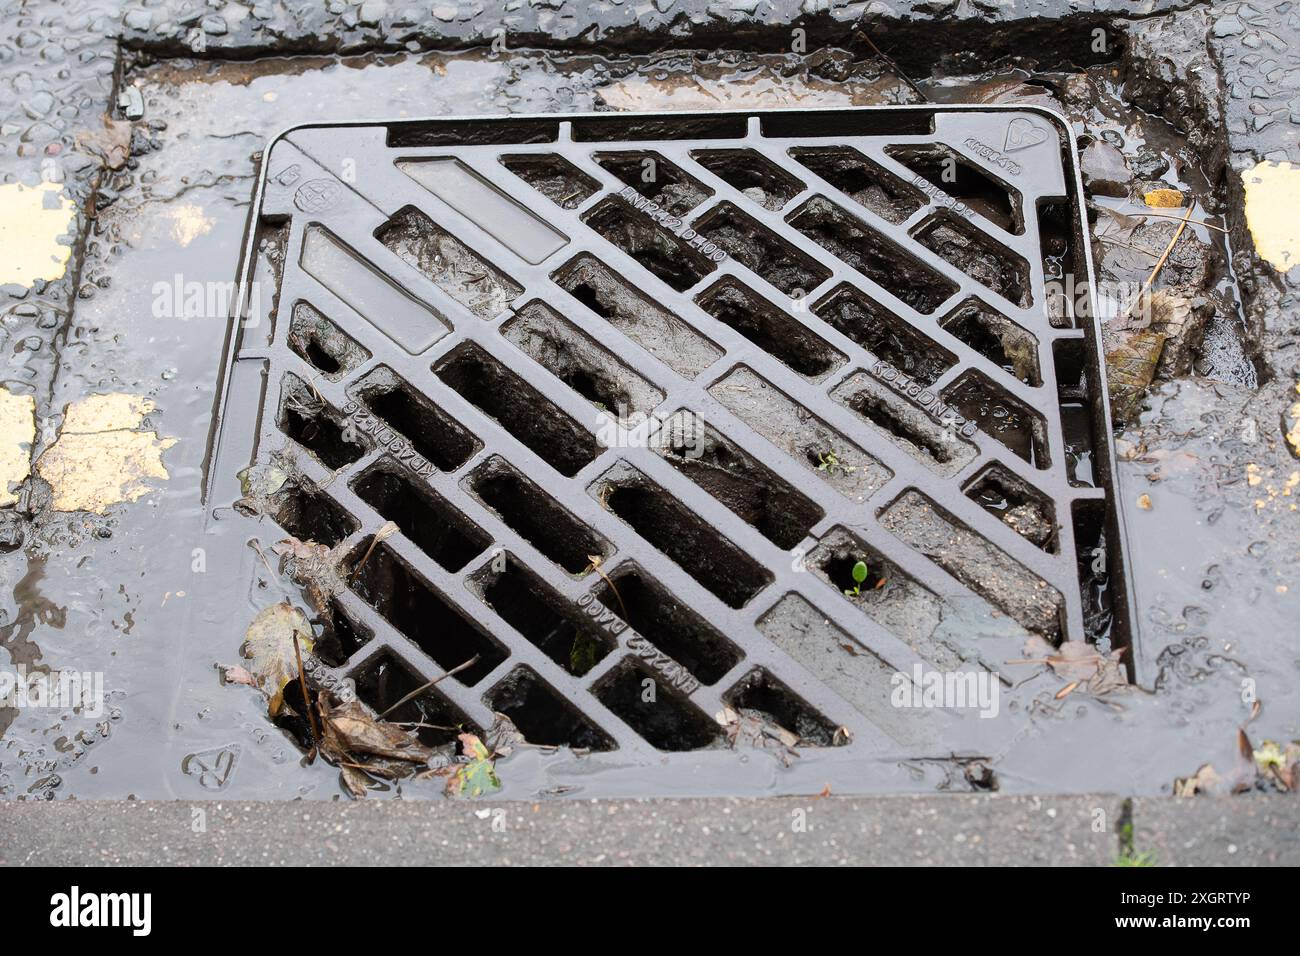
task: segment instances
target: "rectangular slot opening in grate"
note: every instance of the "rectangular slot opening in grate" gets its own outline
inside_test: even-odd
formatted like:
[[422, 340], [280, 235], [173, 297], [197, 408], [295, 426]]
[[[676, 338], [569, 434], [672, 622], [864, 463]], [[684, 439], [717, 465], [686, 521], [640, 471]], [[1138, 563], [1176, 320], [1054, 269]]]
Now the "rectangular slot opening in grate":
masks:
[[686, 115], [663, 117], [589, 116], [572, 120], [572, 136], [576, 142], [599, 142], [663, 140], [742, 138], [747, 134], [747, 121], [744, 115]]
[[959, 581], [1029, 630], [1058, 644], [1060, 638], [1063, 598], [1059, 591], [997, 547], [956, 520], [919, 492], [907, 491], [881, 513], [880, 524], [945, 570]]
[[482, 145], [519, 145], [554, 142], [559, 136], [559, 121], [552, 117], [535, 119], [499, 118], [486, 118], [469, 121], [459, 120], [433, 120], [398, 122], [387, 124], [386, 145], [393, 147], [467, 146]]
[[788, 217], [790, 225], [913, 309], [926, 314], [933, 312], [959, 289], [955, 283], [908, 254], [896, 244], [824, 198], [815, 195]]
[[919, 406], [866, 373], [858, 371], [832, 390], [832, 398], [854, 411], [895, 445], [923, 464], [944, 475], [955, 474], [977, 455], [977, 448], [960, 436], [957, 429], [934, 418]]
[[716, 745], [722, 734], [717, 723], [635, 659], [629, 658], [621, 662], [599, 680], [592, 690], [597, 699], [654, 747], [664, 751], [685, 751], [696, 750]]
[[603, 263], [591, 256], [583, 255], [566, 264], [553, 277], [559, 286], [621, 333], [685, 378], [694, 378], [721, 356], [722, 351], [691, 326], [637, 289]]
[[932, 216], [913, 233], [917, 241], [973, 279], [1017, 306], [1027, 308], [1033, 303], [1028, 262], [969, 222], [944, 211]]
[[486, 695], [485, 701], [494, 711], [509, 717], [528, 743], [546, 746], [563, 746], [594, 751], [608, 751], [616, 748], [614, 741], [555, 690], [549, 686], [531, 669], [521, 666], [514, 669]]
[[1081, 338], [1054, 341], [1053, 350], [1061, 424], [1064, 442], [1068, 480], [1075, 487], [1096, 487], [1094, 427], [1096, 419], [1092, 411], [1087, 371], [1085, 344]]
[[1104, 654], [1111, 649], [1115, 614], [1104, 503], [1097, 501], [1081, 501], [1073, 503], [1071, 513], [1076, 551], [1079, 582], [1083, 599], [1084, 628], [1086, 638]]
[[328, 606], [328, 619], [322, 635], [316, 642], [312, 653], [331, 667], [341, 667], [373, 639], [374, 635], [370, 628], [356, 621], [336, 597], [331, 597]]
[[942, 328], [1015, 378], [1028, 385], [1036, 387], [1042, 384], [1039, 367], [1037, 338], [1013, 321], [973, 297], [964, 302], [939, 323]]
[[375, 609], [390, 624], [445, 670], [450, 670], [478, 655], [479, 661], [452, 678], [466, 685], [474, 685], [506, 658], [506, 651], [418, 574], [395, 552], [387, 541], [375, 542], [373, 536], [363, 539], [342, 568], [352, 590]]
[[1024, 225], [1019, 192], [991, 176], [945, 145], [937, 144], [887, 146], [886, 153], [893, 159], [910, 169], [929, 184], [960, 204], [957, 208], [972, 210], [1003, 229], [1016, 234], [1024, 233]]
[[288, 343], [291, 349], [329, 380], [337, 381], [370, 359], [372, 353], [308, 303], [299, 300], [293, 307]]
[[523, 291], [521, 286], [468, 247], [414, 206], [405, 206], [376, 232], [376, 239], [410, 266], [480, 318], [490, 319], [500, 314]]
[[331, 408], [304, 382], [293, 374], [286, 374], [282, 380], [280, 409], [277, 421], [281, 430], [310, 453], [328, 469], [336, 470], [355, 462], [365, 454], [366, 447], [350, 437], [339, 415]]
[[760, 117], [760, 126], [763, 136], [777, 138], [805, 138], [834, 137], [838, 139], [853, 136], [911, 136], [932, 134], [934, 130], [934, 114], [926, 110], [895, 110], [865, 111], [849, 113], [835, 110], [801, 110], [776, 111]]
[[675, 498], [633, 467], [620, 463], [592, 486], [592, 492], [602, 505], [625, 522], [656, 548], [684, 569], [702, 585], [730, 607], [741, 608], [770, 582], [771, 572], [727, 539]]
[[[447, 472], [456, 470], [478, 452], [483, 443], [423, 394], [387, 367], [380, 366], [357, 383], [353, 391], [373, 416], [405, 442], [416, 454], [439, 470]], [[376, 434], [396, 457], [405, 458], [405, 449], [400, 442], [395, 449], [392, 434], [380, 429]], [[367, 423], [362, 416], [357, 415], [357, 426], [362, 429]]]
[[845, 362], [845, 356], [833, 348], [794, 316], [769, 302], [732, 277], [724, 277], [697, 297], [697, 301], [703, 310], [739, 333], [798, 373], [814, 381], [820, 380]]
[[517, 374], [498, 361], [477, 344], [465, 343], [434, 367], [435, 375], [564, 476], [571, 477], [596, 458], [601, 449], [594, 435], [581, 426]]
[[842, 745], [849, 742], [839, 728], [764, 669], [756, 668], [724, 695], [724, 701], [743, 716], [759, 719], [764, 725], [774, 725], [787, 731], [799, 739], [795, 746], [825, 747]]
[[612, 552], [612, 546], [595, 532], [574, 517], [534, 483], [523, 476], [500, 457], [494, 456], [477, 469], [468, 481], [469, 487], [478, 498], [499, 516], [501, 520], [548, 558], [572, 575], [579, 575], [589, 568], [591, 554], [607, 558]]
[[716, 268], [716, 264], [708, 257], [657, 223], [648, 213], [638, 210], [621, 197], [611, 196], [602, 200], [583, 217], [588, 226], [607, 241], [635, 260], [648, 271], [676, 291], [682, 292], [696, 285]]
[[388, 713], [385, 719], [410, 727], [422, 743], [432, 748], [455, 741], [460, 732], [483, 734], [482, 730], [475, 725], [435, 687], [429, 688], [412, 699], [388, 712], [390, 708], [428, 682], [391, 654], [385, 653], [363, 668], [356, 678], [357, 697], [379, 714]]
[[1041, 416], [1021, 401], [1011, 396], [980, 373], [972, 370], [966, 373], [945, 391], [945, 400], [969, 421], [975, 423], [981, 431], [997, 440], [1023, 459], [1039, 469], [1045, 469], [1051, 466], [1045, 427]]
[[853, 500], [862, 501], [881, 487], [892, 477], [893, 472], [841, 433], [832, 428], [747, 367], [740, 366], [709, 388], [710, 393], [723, 406], [755, 432], [784, 451], [807, 470]]
[[299, 481], [291, 480], [275, 495], [274, 520], [283, 530], [301, 541], [311, 541], [333, 548], [359, 529], [359, 523], [328, 495]]
[[492, 543], [490, 537], [428, 486], [425, 482], [416, 482], [393, 461], [382, 459], [353, 482], [353, 491], [383, 518], [396, 524], [403, 534], [439, 565], [450, 572], [459, 571]]
[[484, 568], [474, 574], [469, 582], [470, 588], [504, 620], [557, 664], [574, 676], [583, 676], [615, 648], [615, 641], [599, 620], [557, 593], [508, 552], [498, 552]]
[[756, 151], [747, 149], [724, 149], [720, 150], [698, 150], [691, 153], [692, 159], [740, 192], [747, 198], [770, 211], [778, 211], [804, 189], [804, 184], [797, 178]]
[[855, 287], [843, 283], [812, 308], [813, 313], [878, 358], [925, 386], [933, 385], [956, 361], [955, 356], [902, 318], [895, 315]]
[[856, 202], [888, 222], [896, 225], [904, 222], [925, 204], [924, 194], [916, 188], [906, 183], [857, 150], [847, 146], [823, 146], [791, 149], [790, 153], [795, 159]]
[[674, 216], [683, 216], [709, 198], [714, 193], [660, 154], [649, 151], [596, 152], [592, 158], [601, 166], [638, 193]]
[[597, 408], [618, 418], [625, 418], [632, 415], [647, 416], [663, 399], [663, 393], [611, 354], [608, 350], [574, 326], [543, 302], [535, 301], [523, 307], [501, 327], [502, 335]]
[[1040, 201], [1037, 207], [1040, 247], [1045, 283], [1044, 292], [1045, 306], [1051, 326], [1055, 328], [1070, 328], [1076, 325], [1075, 290], [1067, 287], [1067, 276], [1087, 277], [1087, 267], [1081, 268], [1076, 256], [1077, 243], [1076, 236], [1077, 225], [1072, 207], [1067, 200]]
[[820, 508], [763, 464], [690, 411], [681, 411], [670, 417], [660, 432], [667, 438], [654, 447], [667, 461], [779, 547], [788, 550], [799, 544], [824, 514]]
[[543, 154], [518, 154], [501, 156], [500, 161], [506, 168], [553, 202], [565, 209], [575, 209], [601, 189], [597, 181], [557, 154], [547, 153]]
[[596, 597], [605, 607], [625, 620], [631, 628], [678, 663], [705, 685], [713, 685], [729, 672], [743, 657], [739, 649], [697, 613], [634, 565], [624, 563], [596, 588]]
[[1058, 534], [1054, 506], [1050, 498], [1000, 464], [992, 463], [966, 487], [966, 494], [984, 509], [1025, 539], [1051, 553], [1058, 551]]
[[769, 230], [728, 202], [723, 202], [702, 217], [695, 225], [697, 232], [709, 239], [733, 258], [787, 296], [807, 295], [832, 275], [827, 269]]

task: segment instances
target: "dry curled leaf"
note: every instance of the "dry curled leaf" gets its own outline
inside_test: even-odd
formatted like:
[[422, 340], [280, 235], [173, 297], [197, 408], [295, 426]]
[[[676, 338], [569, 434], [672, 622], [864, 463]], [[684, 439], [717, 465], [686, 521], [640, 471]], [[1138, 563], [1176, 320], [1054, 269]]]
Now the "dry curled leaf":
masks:
[[431, 749], [424, 745], [409, 731], [395, 724], [377, 719], [361, 702], [353, 700], [331, 709], [326, 703], [321, 708], [324, 742], [324, 748], [330, 756], [343, 761], [349, 755], [370, 755], [421, 764], [426, 763], [433, 753]]

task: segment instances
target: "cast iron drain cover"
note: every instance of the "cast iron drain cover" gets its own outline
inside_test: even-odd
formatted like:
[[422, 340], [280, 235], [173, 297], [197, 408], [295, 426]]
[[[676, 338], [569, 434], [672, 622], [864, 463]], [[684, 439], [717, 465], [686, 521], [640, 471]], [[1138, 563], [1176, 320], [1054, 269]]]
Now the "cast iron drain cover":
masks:
[[267, 509], [284, 532], [331, 547], [340, 586], [319, 598], [326, 675], [380, 710], [477, 654], [477, 662], [395, 711], [433, 744], [506, 713], [532, 743], [559, 746], [547, 777], [558, 790], [604, 773], [624, 792], [752, 792], [771, 788], [774, 761], [741, 751], [769, 746], [797, 789], [874, 790], [901, 764], [974, 761], [1014, 734], [1015, 719], [972, 720], [976, 710], [896, 707], [894, 674], [982, 670], [1012, 684], [1029, 636], [1132, 647], [1104, 383], [1090, 301], [1091, 267], [1070, 133], [1053, 113], [1024, 109], [940, 107], [704, 114], [534, 116], [298, 127], [277, 138], [266, 156], [245, 256], [245, 299], [229, 362], [212, 504], [231, 503], [231, 477], [259, 458], [289, 475]]

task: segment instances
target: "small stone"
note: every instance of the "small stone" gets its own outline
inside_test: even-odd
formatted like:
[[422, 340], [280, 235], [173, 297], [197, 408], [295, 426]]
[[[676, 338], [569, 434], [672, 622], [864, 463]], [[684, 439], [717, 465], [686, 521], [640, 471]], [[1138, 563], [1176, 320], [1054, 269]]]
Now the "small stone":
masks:
[[200, 22], [200, 27], [204, 33], [215, 36], [225, 35], [228, 31], [228, 27], [224, 18], [216, 15], [204, 16]]
[[152, 15], [150, 11], [141, 9], [136, 9], [127, 12], [124, 18], [124, 24], [128, 29], [140, 31], [146, 31], [150, 28], [152, 21]]
[[1080, 165], [1085, 185], [1092, 194], [1122, 198], [1128, 196], [1128, 185], [1131, 175], [1122, 152], [1114, 146], [1100, 140], [1094, 140], [1082, 153]]
[[375, 26], [379, 24], [387, 12], [387, 6], [384, 0], [367, 0], [360, 6], [359, 19], [362, 25]]

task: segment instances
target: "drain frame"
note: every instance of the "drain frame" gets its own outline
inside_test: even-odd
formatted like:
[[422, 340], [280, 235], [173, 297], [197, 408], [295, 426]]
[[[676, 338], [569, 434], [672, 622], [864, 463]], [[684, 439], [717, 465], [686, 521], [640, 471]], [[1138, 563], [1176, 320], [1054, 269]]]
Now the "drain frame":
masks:
[[[403, 534], [384, 543], [450, 605], [475, 621], [506, 649], [504, 658], [471, 688], [444, 681], [439, 689], [465, 717], [484, 728], [492, 721], [486, 701], [509, 675], [524, 667], [611, 739], [620, 758], [665, 764], [665, 786], [641, 783], [634, 792], [668, 792], [684, 772], [732, 772], [736, 754], [723, 748], [666, 753], [655, 748], [599, 701], [614, 669], [637, 666], [669, 684], [708, 719], [758, 670], [813, 712], [849, 730], [852, 744], [816, 750], [817, 772], [855, 781], [854, 768], [918, 753], [908, 736], [852, 704], [762, 631], [782, 607], [810, 607], [888, 670], [907, 672], [936, 658], [850, 605], [823, 577], [799, 569], [800, 562], [649, 448], [619, 444], [647, 438], [675, 414], [692, 412], [745, 455], [764, 463], [822, 513], [797, 551], [807, 554], [845, 525], [922, 591], [976, 618], [994, 607], [880, 525], [880, 516], [911, 489], [941, 504], [959, 523], [1063, 593], [1063, 636], [1083, 639], [1084, 606], [1074, 546], [1075, 514], [1102, 512], [1113, 617], [1112, 640], [1127, 647], [1130, 678], [1149, 683], [1152, 663], [1143, 654], [1128, 575], [1126, 529], [1116, 499], [1110, 422], [1076, 145], [1068, 122], [1048, 109], [1015, 105], [456, 117], [386, 123], [303, 124], [277, 135], [266, 147], [249, 221], [213, 427], [212, 467], [203, 489], [210, 513], [236, 498], [229, 477], [282, 448], [308, 494], [326, 494], [351, 517], [375, 513], [351, 488], [394, 452], [375, 437], [356, 460], [335, 471], [294, 445], [266, 412], [277, 407], [281, 379], [290, 372], [309, 384], [327, 408], [341, 415], [352, 400], [348, 390], [381, 366], [418, 390], [466, 431], [477, 447], [462, 464], [446, 471], [408, 475], [486, 533], [493, 543], [457, 572], [447, 572]], [[722, 634], [740, 651], [731, 669], [708, 686], [638, 635], [595, 595], [606, 586], [600, 574], [575, 575], [552, 560], [469, 490], [470, 476], [497, 457], [608, 545], [607, 574], [641, 573]], [[1006, 299], [947, 262], [917, 239], [958, 214], [944, 190], [927, 182], [885, 151], [887, 146], [946, 146], [994, 180], [1014, 175], [1025, 226], [1018, 235], [974, 215], [962, 221], [989, 245], [1008, 249], [1027, 267], [1033, 302], [1027, 307]], [[771, 572], [754, 596], [732, 607], [615, 515], [591, 491], [622, 463]], [[665, 397], [649, 420], [625, 429], [511, 343], [499, 331], [527, 305], [541, 302]], [[506, 553], [593, 620], [614, 630], [617, 647], [578, 679], [492, 612], [469, 585], [494, 553]], [[441, 386], [434, 367], [471, 348], [523, 380], [568, 419], [613, 444], [565, 476], [455, 389]], [[882, 482], [853, 496], [757, 430], [712, 391], [740, 368], [887, 469]], [[671, 367], [564, 289], [559, 279], [589, 257], [661, 307], [717, 352], [693, 376]], [[472, 311], [375, 237], [411, 205], [523, 290], [498, 315]], [[788, 221], [817, 196], [956, 286], [920, 313]], [[413, 350], [409, 325], [392, 335], [304, 271], [298, 254], [306, 228], [325, 228], [427, 315], [434, 341]], [[493, 231], [425, 189], [398, 164], [449, 159], [566, 241], [534, 263]], [[979, 451], [947, 478], [893, 447], [880, 429], [831, 395], [856, 374], [893, 393], [903, 409], [957, 432]], [[815, 312], [846, 287], [955, 360], [931, 385], [913, 383]], [[760, 344], [712, 316], [696, 300], [723, 283], [738, 284], [845, 359], [811, 382]], [[1049, 467], [1035, 468], [950, 409], [945, 392], [965, 375], [977, 373], [1044, 417]], [[692, 227], [730, 205], [826, 275], [794, 298], [728, 254], [711, 251]], [[919, 209], [893, 224], [798, 161], [795, 149], [846, 144], [923, 199]], [[679, 289], [598, 234], [583, 218], [612, 199], [647, 217], [634, 228], [681, 230], [700, 275]], [[1002, 368], [944, 329], [941, 322], [973, 298], [1035, 339], [1040, 386], [1012, 380]], [[996, 465], [1054, 503], [1056, 553], [1044, 552], [966, 496], [965, 488]], [[1053, 350], [1062, 342], [1080, 342], [1088, 391], [1095, 487], [1070, 484], [1058, 403]], [[1075, 279], [1085, 287], [1069, 328], [1053, 323], [1039, 253], [1039, 207], [1065, 203], [1071, 211]], [[681, 218], [645, 205], [646, 200], [596, 158], [621, 153], [659, 155], [711, 192]], [[336, 680], [358, 675], [382, 654], [430, 679], [445, 672], [347, 590], [334, 598], [373, 637], [330, 673]], [[369, 355], [333, 380], [320, 374], [287, 341], [293, 307], [305, 302], [356, 342]], [[774, 208], [752, 199], [695, 158], [720, 151], [749, 151], [803, 185]], [[1025, 164], [977, 137], [990, 124], [1028, 123], [1048, 138], [1060, 163]], [[596, 189], [572, 201], [540, 191], [503, 164], [557, 157]], [[922, 753], [950, 755], [993, 751], [981, 722], [947, 719], [920, 735]], [[267, 279], [259, 244], [278, 236], [285, 249], [268, 330], [249, 323], [253, 286]], [[345, 182], [344, 159], [378, 154], [377, 185]], [[1008, 681], [998, 661], [1020, 636], [994, 633], [980, 664]], [[470, 145], [416, 145], [456, 126], [486, 131]], [[367, 518], [339, 545], [342, 554], [374, 534], [379, 524]], [[618, 139], [619, 123], [668, 136]], [[871, 789], [860, 779], [836, 791]]]

